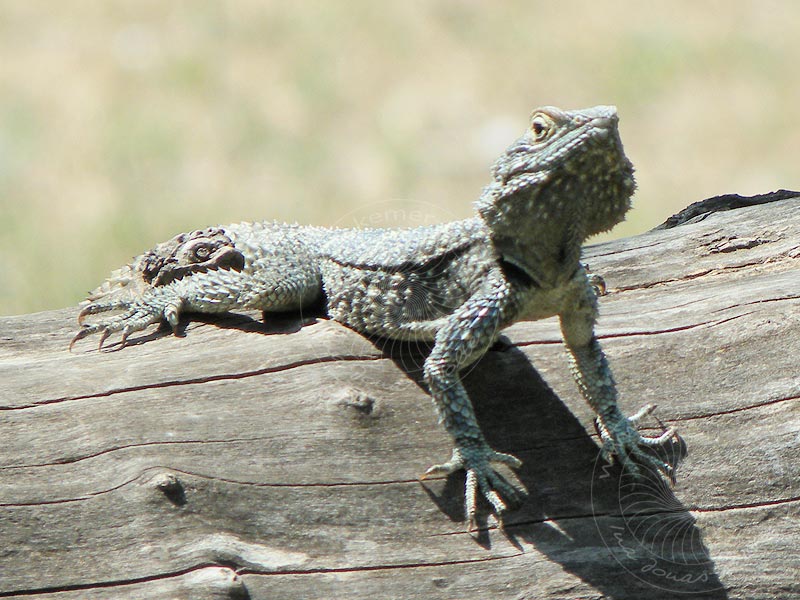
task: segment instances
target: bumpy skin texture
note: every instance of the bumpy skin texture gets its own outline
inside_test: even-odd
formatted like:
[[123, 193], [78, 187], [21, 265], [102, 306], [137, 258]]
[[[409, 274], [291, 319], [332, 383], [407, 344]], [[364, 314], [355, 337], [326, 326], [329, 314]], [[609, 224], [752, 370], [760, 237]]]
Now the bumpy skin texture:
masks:
[[607, 460], [616, 457], [626, 469], [638, 474], [641, 464], [673, 479], [672, 468], [645, 450], [676, 436], [672, 428], [655, 438], [641, 437], [634, 423], [653, 409], [649, 405], [629, 419], [618, 408], [615, 382], [593, 330], [598, 314], [596, 292], [579, 260], [583, 241], [589, 236], [609, 229], [625, 218], [635, 186], [632, 166], [622, 150], [614, 107], [600, 106], [575, 112], [546, 107], [534, 111], [529, 129], [496, 160], [492, 180], [476, 203], [476, 216], [462, 221], [413, 229], [329, 229], [269, 223], [245, 223], [181, 234], [136, 259], [132, 264], [118, 271], [92, 295], [78, 318], [121, 308], [122, 314], [84, 326], [71, 343], [99, 331], [102, 343], [109, 334], [121, 331], [123, 344], [129, 334], [166, 319], [175, 328], [181, 312], [215, 313], [248, 307], [268, 312], [293, 310], [324, 300], [329, 316], [362, 333], [392, 339], [433, 341], [433, 348], [424, 365], [425, 377], [441, 421], [455, 442], [451, 460], [430, 468], [424, 476], [466, 470], [465, 507], [470, 529], [475, 525], [477, 494], [488, 500], [499, 519], [509, 504], [517, 504], [523, 492], [494, 470], [498, 462], [517, 469], [522, 463], [513, 456], [496, 452], [486, 443], [459, 374], [487, 351], [503, 328], [515, 322], [558, 315], [576, 383], [597, 416], [596, 424]]

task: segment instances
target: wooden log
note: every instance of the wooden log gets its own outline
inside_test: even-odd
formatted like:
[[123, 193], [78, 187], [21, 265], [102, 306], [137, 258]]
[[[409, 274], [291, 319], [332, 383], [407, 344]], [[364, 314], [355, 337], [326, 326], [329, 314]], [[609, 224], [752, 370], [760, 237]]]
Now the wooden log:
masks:
[[702, 221], [586, 248], [586, 261], [606, 282], [599, 333], [618, 382], [623, 409], [630, 414], [645, 402], [657, 402], [661, 421], [679, 428], [683, 441], [664, 450], [677, 464], [678, 485], [671, 489], [654, 479], [642, 485], [599, 460], [591, 413], [572, 383], [555, 320], [516, 324], [465, 379], [489, 443], [524, 460], [518, 479], [530, 492], [523, 506], [508, 515], [504, 532], [488, 516], [477, 534], [466, 533], [462, 505], [463, 475], [423, 482], [417, 477], [431, 464], [448, 458], [451, 446], [419, 381], [423, 349], [375, 342], [324, 318], [310, 324], [288, 316], [263, 325], [255, 314], [187, 320], [184, 338], [158, 332], [141, 335], [122, 350], [96, 352], [88, 340], [69, 353], [77, 308], [0, 319], [0, 597], [77, 598], [670, 598], [800, 598], [800, 198], [708, 215]]

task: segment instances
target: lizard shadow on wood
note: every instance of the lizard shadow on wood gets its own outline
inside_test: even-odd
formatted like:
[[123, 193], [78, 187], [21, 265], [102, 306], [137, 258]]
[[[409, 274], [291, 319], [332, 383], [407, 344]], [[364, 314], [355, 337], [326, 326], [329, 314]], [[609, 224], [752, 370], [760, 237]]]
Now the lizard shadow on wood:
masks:
[[[263, 321], [248, 314], [240, 312], [235, 313], [209, 314], [187, 312], [180, 320], [174, 332], [167, 323], [162, 323], [154, 330], [147, 334], [128, 339], [124, 346], [137, 346], [164, 337], [174, 336], [181, 337], [186, 337], [186, 330], [191, 323], [201, 323], [221, 329], [233, 329], [249, 333], [258, 333], [266, 335], [279, 335], [295, 333], [304, 327], [313, 324], [320, 318], [328, 319], [320, 309], [303, 310], [299, 315], [297, 311], [282, 313], [270, 313], [269, 319]], [[118, 342], [103, 346], [106, 351], [118, 351], [124, 347]]]
[[[191, 320], [209, 324], [219, 328], [228, 329], [235, 329], [250, 333], [259, 333], [267, 335], [279, 335], [295, 333], [299, 331], [304, 327], [315, 323], [320, 319], [329, 320], [323, 310], [317, 307], [312, 307], [299, 311], [269, 313], [268, 317], [260, 319], [245, 313], [225, 313], [221, 315], [211, 315], [199, 313], [190, 313]], [[181, 324], [185, 324], [182, 319]]]
[[[602, 460], [595, 440], [539, 374], [527, 356], [503, 336], [483, 358], [465, 372], [463, 379], [488, 442], [500, 451], [514, 453], [524, 461], [516, 476], [528, 491], [528, 497], [503, 519], [505, 536], [518, 548], [520, 540], [532, 545], [549, 558], [611, 598], [630, 597], [631, 589], [641, 589], [643, 594], [652, 594], [655, 588], [677, 594], [701, 592], [713, 600], [727, 598], [695, 520], [658, 474], [635, 486], [618, 466], [608, 466]], [[424, 345], [404, 345], [398, 349], [397, 342], [373, 340], [416, 384], [425, 389], [421, 365], [426, 352]], [[457, 493], [463, 485], [463, 473], [449, 475], [437, 494], [431, 484], [423, 486], [430, 499], [454, 522], [464, 522], [465, 515]], [[606, 570], [598, 570], [596, 562], [584, 560], [585, 551], [608, 551]], [[687, 451], [682, 441], [663, 454], [677, 467]], [[475, 540], [486, 548], [491, 544], [485, 518]]]
[[126, 340], [124, 346], [119, 340], [103, 345], [101, 350], [105, 352], [116, 352], [128, 347], [138, 346], [161, 338], [173, 336], [185, 338], [187, 329], [191, 323], [202, 323], [222, 329], [234, 329], [245, 332], [270, 333], [282, 334], [298, 331], [305, 323], [295, 312], [290, 320], [289, 317], [270, 320], [269, 324], [265, 324], [249, 315], [242, 313], [229, 313], [213, 314], [191, 313], [187, 312], [180, 319], [174, 330], [165, 322], [160, 323], [157, 327], [145, 334], [132, 337]]

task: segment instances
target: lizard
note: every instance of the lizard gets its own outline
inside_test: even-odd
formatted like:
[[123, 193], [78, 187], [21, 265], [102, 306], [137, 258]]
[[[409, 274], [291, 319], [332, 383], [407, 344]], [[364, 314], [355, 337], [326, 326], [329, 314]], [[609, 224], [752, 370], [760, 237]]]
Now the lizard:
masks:
[[[618, 408], [616, 383], [594, 330], [598, 314], [597, 292], [580, 256], [586, 238], [608, 230], [624, 219], [636, 187], [633, 165], [625, 154], [619, 133], [616, 107], [605, 106], [569, 111], [547, 106], [535, 110], [524, 133], [503, 152], [493, 165], [491, 180], [476, 201], [474, 215], [461, 221], [403, 229], [328, 228], [267, 222], [242, 223], [181, 234], [134, 259], [90, 295], [77, 318], [83, 326], [70, 343], [100, 332], [100, 349], [110, 334], [121, 333], [121, 348], [131, 334], [163, 321], [176, 330], [183, 312], [217, 313], [240, 309], [261, 309], [266, 320], [272, 312], [297, 310], [321, 302], [329, 317], [363, 334], [398, 340], [433, 342], [422, 372], [442, 424], [455, 444], [449, 461], [429, 467], [422, 478], [465, 470], [464, 509], [469, 531], [475, 528], [478, 498], [487, 500], [501, 527], [504, 513], [524, 498], [525, 491], [496, 470], [501, 464], [517, 470], [523, 464], [516, 456], [495, 451], [486, 441], [460, 377], [461, 372], [481, 358], [494, 343], [502, 329], [518, 321], [557, 316], [573, 374], [579, 390], [593, 410], [603, 458], [640, 477], [643, 465], [674, 482], [674, 468], [648, 450], [678, 436], [673, 427], [649, 438], [637, 431], [637, 422], [655, 408], [650, 404], [629, 418]], [[123, 311], [88, 324], [84, 318], [109, 311]]]

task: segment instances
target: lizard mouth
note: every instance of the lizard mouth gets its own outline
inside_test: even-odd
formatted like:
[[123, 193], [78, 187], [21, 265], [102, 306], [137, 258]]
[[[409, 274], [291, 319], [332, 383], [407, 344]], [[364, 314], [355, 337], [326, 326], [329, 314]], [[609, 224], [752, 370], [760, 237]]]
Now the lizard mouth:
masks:
[[168, 263], [161, 266], [157, 271], [151, 275], [150, 282], [154, 287], [164, 286], [172, 282], [197, 273], [203, 273], [216, 270], [226, 270], [241, 271], [245, 264], [245, 257], [240, 251], [231, 246], [223, 246], [214, 250], [204, 259], [188, 264], [174, 264]]

